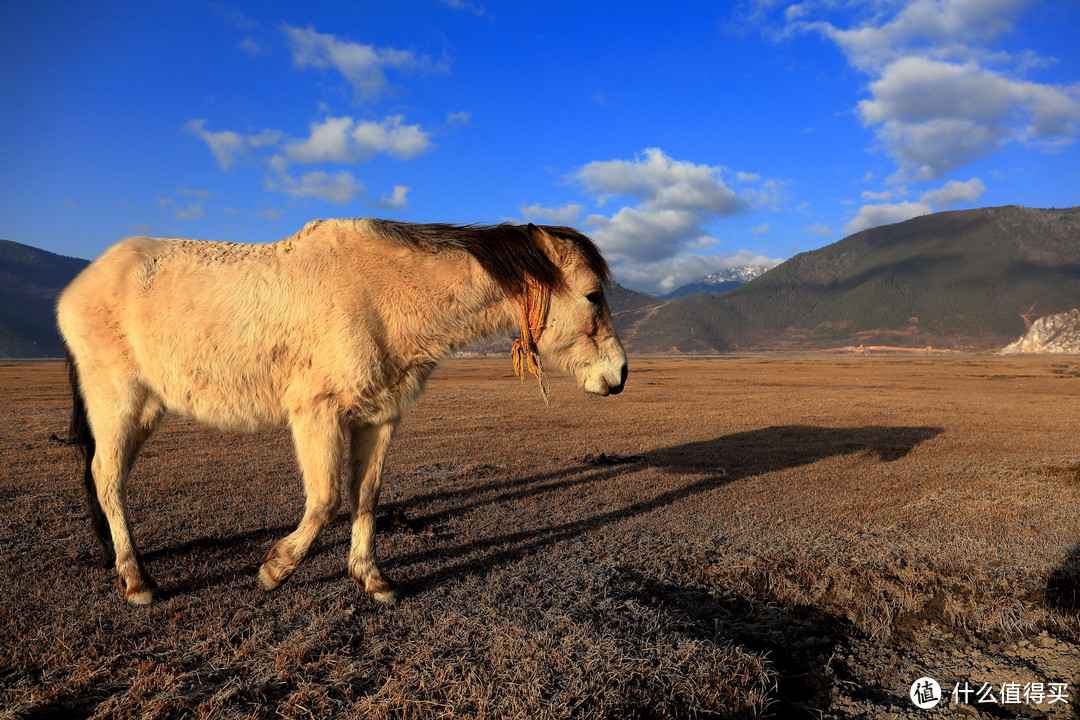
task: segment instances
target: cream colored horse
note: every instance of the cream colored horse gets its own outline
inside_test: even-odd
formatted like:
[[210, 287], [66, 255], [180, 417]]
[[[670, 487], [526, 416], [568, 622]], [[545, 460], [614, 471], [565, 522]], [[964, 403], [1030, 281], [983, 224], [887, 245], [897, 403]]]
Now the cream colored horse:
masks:
[[[75, 279], [58, 299], [58, 322], [69, 351], [74, 399], [72, 438], [83, 445], [87, 461], [84, 476], [95, 531], [108, 563], [113, 557], [125, 599], [132, 604], [150, 603], [155, 585], [140, 560], [131, 535], [126, 504], [126, 480], [138, 452], [166, 411], [178, 412], [217, 427], [250, 431], [290, 426], [306, 492], [306, 509], [297, 529], [272, 547], [259, 570], [259, 586], [270, 591], [287, 579], [340, 507], [339, 470], [348, 452], [348, 492], [353, 512], [349, 572], [354, 581], [377, 600], [394, 600], [397, 586], [377, 568], [374, 534], [383, 463], [395, 429], [439, 362], [454, 350], [484, 337], [524, 328], [526, 350], [575, 376], [587, 392], [603, 395], [621, 392], [627, 374], [626, 356], [614, 330], [602, 288], [611, 275], [592, 241], [571, 228], [504, 225], [490, 227], [410, 224], [364, 219], [313, 221], [292, 237], [273, 244], [254, 245], [175, 239], [128, 238], [111, 247]], [[528, 297], [543, 295], [547, 317], [538, 322]]]

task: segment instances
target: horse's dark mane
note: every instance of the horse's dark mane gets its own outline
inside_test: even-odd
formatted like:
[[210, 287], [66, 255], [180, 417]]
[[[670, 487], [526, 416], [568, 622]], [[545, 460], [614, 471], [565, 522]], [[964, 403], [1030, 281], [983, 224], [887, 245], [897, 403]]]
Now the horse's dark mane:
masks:
[[[410, 246], [431, 248], [450, 247], [461, 249], [469, 253], [506, 293], [515, 294], [522, 292], [531, 278], [556, 290], [565, 288], [565, 280], [560, 270], [547, 256], [539, 244], [539, 236], [529, 229], [533, 226], [511, 224], [485, 225], [418, 224], [376, 219], [366, 219], [369, 228], [378, 235]], [[569, 242], [577, 251], [588, 267], [607, 285], [611, 280], [611, 271], [599, 249], [591, 239], [573, 228], [561, 226], [538, 226], [547, 233]]]

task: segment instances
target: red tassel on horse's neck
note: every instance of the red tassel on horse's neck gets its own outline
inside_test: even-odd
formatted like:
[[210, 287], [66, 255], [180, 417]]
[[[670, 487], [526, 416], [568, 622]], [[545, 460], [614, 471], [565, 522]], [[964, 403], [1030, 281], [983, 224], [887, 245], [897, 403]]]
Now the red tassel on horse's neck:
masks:
[[514, 342], [511, 352], [516, 375], [523, 381], [526, 368], [537, 377], [541, 394], [546, 404], [549, 404], [546, 382], [541, 360], [538, 354], [536, 344], [545, 328], [550, 304], [550, 289], [530, 279], [522, 296], [522, 311], [520, 321], [521, 336]]

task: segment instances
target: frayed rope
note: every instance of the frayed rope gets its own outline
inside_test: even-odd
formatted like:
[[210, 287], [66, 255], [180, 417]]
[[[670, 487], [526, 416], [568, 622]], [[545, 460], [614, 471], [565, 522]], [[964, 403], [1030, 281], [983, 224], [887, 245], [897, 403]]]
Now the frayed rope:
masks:
[[515, 371], [520, 380], [524, 381], [526, 368], [537, 377], [541, 395], [546, 405], [550, 406], [545, 376], [541, 360], [538, 354], [536, 344], [545, 328], [550, 304], [550, 289], [530, 279], [522, 296], [522, 310], [520, 322], [521, 336], [515, 341], [511, 350]]

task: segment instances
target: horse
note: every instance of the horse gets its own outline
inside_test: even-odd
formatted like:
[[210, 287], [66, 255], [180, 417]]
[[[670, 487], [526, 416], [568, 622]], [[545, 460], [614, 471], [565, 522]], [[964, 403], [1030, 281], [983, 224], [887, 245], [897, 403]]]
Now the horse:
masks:
[[339, 474], [347, 463], [347, 492], [352, 510], [348, 573], [359, 588], [377, 601], [393, 602], [399, 597], [399, 586], [380, 571], [376, 560], [375, 521], [386, 455], [401, 418], [420, 395], [429, 376], [448, 354], [484, 338], [521, 330], [513, 351], [519, 378], [526, 366], [538, 376], [545, 399], [544, 363], [570, 373], [587, 392], [602, 396], [620, 393], [627, 379], [627, 357], [613, 326], [604, 292], [612, 274], [599, 248], [579, 230], [560, 226], [418, 224], [364, 218], [311, 221], [292, 237], [266, 244], [132, 237], [111, 246], [68, 285], [57, 301], [57, 321], [66, 345], [73, 400], [70, 440], [81, 447], [89, 515], [105, 567], [114, 563], [124, 600], [135, 606], [153, 602], [157, 588], [132, 540], [125, 486], [137, 454], [167, 410], [222, 429], [253, 431], [289, 427], [305, 491], [305, 510], [297, 528], [272, 546], [259, 568], [258, 586], [268, 592], [282, 585], [341, 506]]

